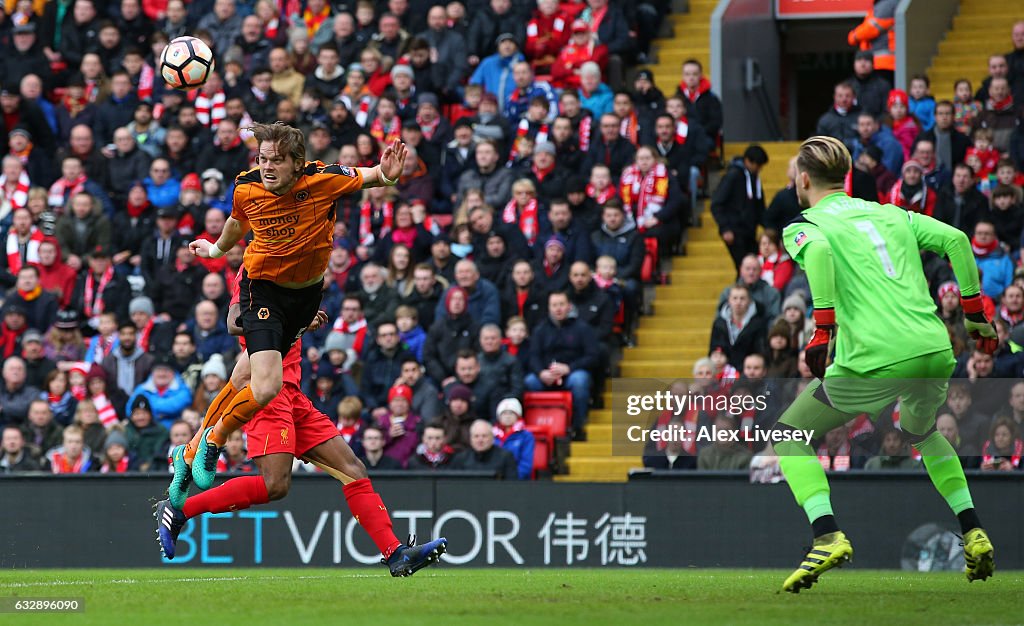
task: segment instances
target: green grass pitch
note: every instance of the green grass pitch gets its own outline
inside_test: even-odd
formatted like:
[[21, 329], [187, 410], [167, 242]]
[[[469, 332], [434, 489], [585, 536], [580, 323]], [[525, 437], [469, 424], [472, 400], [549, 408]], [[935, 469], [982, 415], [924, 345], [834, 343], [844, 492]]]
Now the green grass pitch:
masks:
[[85, 598], [85, 612], [80, 614], [3, 615], [0, 624], [86, 624], [147, 626], [193, 624], [440, 624], [451, 626], [485, 624], [550, 625], [715, 624], [810, 624], [987, 625], [1024, 623], [1024, 572], [998, 572], [992, 580], [968, 584], [962, 574], [843, 570], [826, 573], [817, 586], [796, 596], [776, 593], [788, 571], [685, 569], [673, 570], [583, 569], [458, 569], [441, 567], [421, 571], [409, 579], [393, 579], [382, 569], [311, 569], [13, 570], [0, 571], [0, 596]]

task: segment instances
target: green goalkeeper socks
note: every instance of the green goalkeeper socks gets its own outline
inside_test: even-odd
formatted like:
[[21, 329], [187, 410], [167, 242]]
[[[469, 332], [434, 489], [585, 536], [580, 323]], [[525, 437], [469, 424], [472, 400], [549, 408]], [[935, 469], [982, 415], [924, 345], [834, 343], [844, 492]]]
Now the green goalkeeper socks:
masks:
[[974, 506], [961, 463], [950, 443], [938, 431], [933, 431], [929, 436], [915, 446], [922, 455], [925, 466], [932, 482], [936, 489], [947, 502], [954, 513], [958, 514]]
[[779, 459], [780, 467], [793, 493], [797, 503], [804, 509], [810, 523], [812, 523], [820, 517], [833, 514], [830, 498], [830, 490], [824, 470], [809, 445], [798, 441], [787, 441], [776, 444], [775, 448]]

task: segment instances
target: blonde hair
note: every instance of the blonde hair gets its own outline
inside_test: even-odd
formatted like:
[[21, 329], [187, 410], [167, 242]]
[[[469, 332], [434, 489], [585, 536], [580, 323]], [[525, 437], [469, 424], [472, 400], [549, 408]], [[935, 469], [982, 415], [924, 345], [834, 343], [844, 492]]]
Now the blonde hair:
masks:
[[832, 137], [824, 136], [815, 136], [806, 140], [801, 144], [797, 160], [797, 167], [798, 171], [807, 173], [813, 184], [830, 188], [843, 186], [846, 177], [852, 167], [852, 161], [849, 151], [842, 142]]
[[338, 403], [337, 411], [340, 418], [356, 419], [360, 416], [363, 406], [361, 400], [355, 396], [346, 396]]

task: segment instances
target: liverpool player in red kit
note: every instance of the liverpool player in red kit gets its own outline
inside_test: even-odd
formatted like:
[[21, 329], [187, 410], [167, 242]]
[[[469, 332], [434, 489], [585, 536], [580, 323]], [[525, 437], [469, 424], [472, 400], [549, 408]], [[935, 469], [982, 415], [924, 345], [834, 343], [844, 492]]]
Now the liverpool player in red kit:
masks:
[[[244, 426], [250, 455], [260, 469], [261, 475], [234, 478], [217, 487], [187, 498], [190, 469], [185, 459], [185, 445], [179, 446], [171, 453], [175, 474], [185, 479], [173, 481], [169, 499], [158, 503], [156, 513], [161, 550], [169, 560], [174, 558], [177, 536], [188, 519], [208, 512], [215, 513], [239, 510], [283, 498], [290, 488], [292, 459], [297, 458], [313, 463], [342, 482], [344, 494], [353, 515], [368, 533], [381, 552], [393, 576], [406, 576], [437, 561], [446, 550], [447, 542], [443, 537], [416, 547], [414, 537], [404, 546], [394, 535], [390, 517], [379, 495], [375, 492], [363, 466], [340, 435], [335, 425], [322, 413], [316, 410], [300, 388], [301, 338], [295, 342], [283, 360], [283, 386], [277, 397]], [[238, 388], [244, 387], [250, 376], [247, 354], [243, 352], [232, 374], [232, 383]], [[242, 334], [237, 323], [240, 281], [236, 281], [228, 319], [229, 330], [234, 334]], [[326, 316], [320, 311], [309, 326], [313, 330], [326, 321]], [[214, 407], [211, 411], [214, 422], [222, 416]]]

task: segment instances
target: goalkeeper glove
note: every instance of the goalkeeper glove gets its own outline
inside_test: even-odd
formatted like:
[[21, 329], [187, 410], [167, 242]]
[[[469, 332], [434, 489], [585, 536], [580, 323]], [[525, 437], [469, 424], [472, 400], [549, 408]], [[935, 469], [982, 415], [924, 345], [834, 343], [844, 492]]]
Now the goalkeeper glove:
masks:
[[995, 327], [984, 311], [982, 298], [980, 294], [967, 297], [962, 297], [961, 301], [965, 316], [964, 324], [971, 339], [975, 341], [978, 350], [987, 354], [992, 354], [998, 349], [998, 339]]
[[816, 325], [815, 332], [805, 349], [805, 361], [812, 374], [818, 378], [824, 378], [825, 372], [830, 362], [830, 357], [835, 336], [835, 313], [833, 307], [823, 309], [815, 309], [813, 315]]

